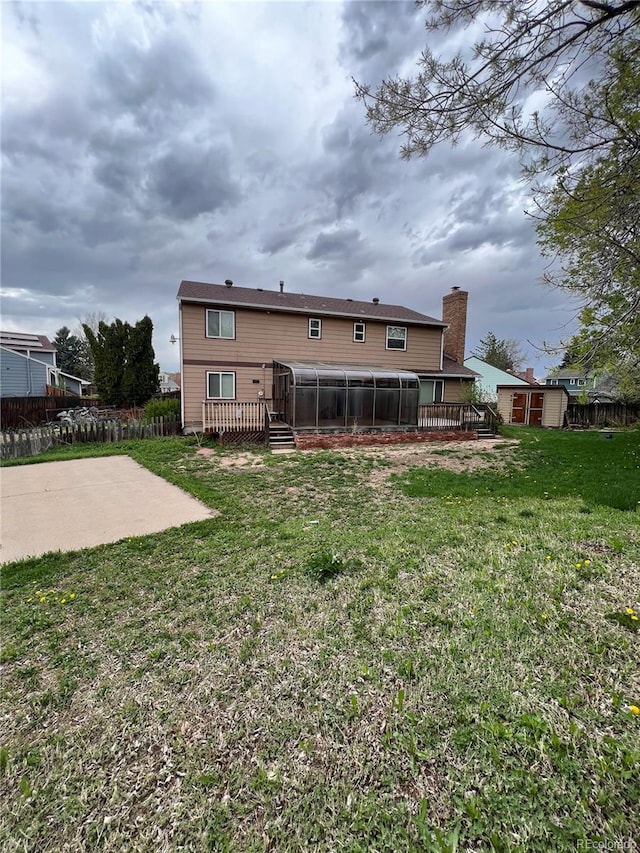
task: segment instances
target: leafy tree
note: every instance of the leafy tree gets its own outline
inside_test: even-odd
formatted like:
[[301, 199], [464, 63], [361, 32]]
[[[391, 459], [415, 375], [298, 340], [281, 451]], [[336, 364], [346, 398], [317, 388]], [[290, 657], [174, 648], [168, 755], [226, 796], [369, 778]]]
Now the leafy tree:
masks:
[[481, 383], [477, 381], [471, 382], [465, 382], [461, 390], [459, 397], [460, 402], [475, 404], [480, 404], [493, 402], [495, 395], [493, 395], [484, 388]]
[[493, 332], [489, 332], [480, 342], [473, 354], [489, 364], [502, 370], [514, 372], [519, 370], [524, 358], [519, 348], [518, 342], [514, 339], [498, 339]]
[[[581, 334], [571, 343], [578, 347], [582, 362], [603, 365], [612, 359], [621, 365], [628, 361], [640, 364], [640, 108], [640, 40], [626, 46], [616, 58], [617, 74], [613, 80], [600, 86], [599, 99], [607, 103], [610, 113], [625, 130], [626, 136], [611, 146], [607, 153], [576, 172], [564, 169], [558, 176], [554, 188], [548, 193], [538, 230], [540, 244], [544, 254], [561, 262], [546, 277], [550, 284], [565, 288], [578, 297], [584, 306], [580, 314]], [[626, 60], [634, 50], [633, 61]]]
[[[640, 0], [601, 2], [594, 0], [509, 0], [417, 0], [417, 5], [427, 7], [431, 13], [426, 25], [442, 45], [449, 30], [483, 22], [484, 35], [467, 54], [448, 55], [426, 48], [419, 59], [419, 72], [411, 78], [386, 78], [373, 93], [367, 84], [356, 83], [356, 95], [365, 103], [368, 122], [381, 135], [399, 129], [404, 135], [402, 156], [425, 155], [440, 142], [455, 144], [466, 134], [519, 154], [526, 175], [532, 179], [542, 249], [560, 261], [548, 281], [579, 297], [583, 306], [582, 325], [591, 331], [595, 352], [604, 340], [637, 358], [639, 305], [638, 248], [640, 173], [640, 44], [638, 39]], [[527, 98], [534, 93], [541, 107], [531, 111]]]
[[95, 370], [94, 380], [101, 398], [108, 404], [118, 406], [124, 403], [143, 404], [159, 389], [159, 367], [154, 361], [155, 357], [151, 341], [153, 327], [150, 318], [146, 317], [133, 326], [116, 318], [111, 324], [99, 320], [97, 333], [87, 324], [82, 325], [92, 352]]
[[86, 342], [70, 332], [69, 327], [63, 326], [57, 331], [53, 341], [57, 351], [56, 362], [63, 372], [67, 373], [80, 378], [90, 380], [92, 372], [92, 366]]
[[585, 343], [583, 335], [575, 335], [568, 343], [565, 347], [563, 357], [557, 369], [574, 368], [587, 369], [585, 354]]

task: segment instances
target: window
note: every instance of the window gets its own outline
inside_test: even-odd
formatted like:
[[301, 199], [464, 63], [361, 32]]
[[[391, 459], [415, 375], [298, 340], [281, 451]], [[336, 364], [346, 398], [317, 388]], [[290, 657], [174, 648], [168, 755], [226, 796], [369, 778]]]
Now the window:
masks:
[[559, 383], [560, 382], [556, 379], [551, 379], [550, 382], [551, 385], [556, 385], [556, 387]]
[[419, 405], [431, 405], [443, 402], [444, 392], [444, 380], [432, 380], [420, 377]]
[[207, 399], [235, 399], [235, 373], [231, 372], [207, 372]]
[[353, 342], [365, 342], [366, 326], [365, 322], [356, 321], [354, 322], [353, 335]]
[[321, 334], [321, 320], [316, 318], [309, 318], [309, 322], [308, 337], [314, 339], [320, 339], [322, 335]]
[[386, 341], [386, 349], [393, 349], [406, 350], [407, 329], [406, 327], [392, 326], [387, 326]]
[[206, 336], [213, 338], [222, 338], [233, 339], [235, 336], [235, 315], [233, 311], [215, 310], [210, 309], [206, 311]]

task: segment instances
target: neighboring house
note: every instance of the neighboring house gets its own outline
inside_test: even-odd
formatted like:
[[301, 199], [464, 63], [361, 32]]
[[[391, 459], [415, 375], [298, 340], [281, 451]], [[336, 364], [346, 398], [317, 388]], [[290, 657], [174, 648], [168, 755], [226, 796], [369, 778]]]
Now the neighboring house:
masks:
[[20, 353], [28, 357], [32, 357], [40, 361], [53, 367], [57, 367], [56, 358], [57, 349], [46, 336], [22, 333], [0, 331], [0, 346]]
[[160, 392], [164, 394], [179, 391], [180, 387], [175, 378], [176, 374], [160, 371], [159, 376]]
[[564, 424], [564, 418], [569, 400], [569, 394], [563, 386], [547, 386], [537, 385], [525, 386], [512, 384], [498, 386], [498, 412], [504, 423], [555, 428], [561, 428]]
[[559, 368], [548, 375], [545, 380], [545, 386], [560, 386], [565, 388], [570, 396], [575, 397], [582, 395], [588, 395], [594, 393], [596, 385], [596, 378], [584, 370], [579, 368]]
[[528, 382], [520, 379], [515, 375], [494, 366], [476, 356], [472, 356], [464, 360], [464, 365], [478, 374], [476, 381], [476, 387], [484, 398], [490, 401], [497, 401], [498, 397], [497, 387], [500, 385], [510, 384], [515, 385], [519, 384], [529, 386]]
[[569, 368], [554, 369], [546, 378], [545, 382], [546, 386], [563, 386], [572, 398], [586, 398], [590, 401], [598, 400], [602, 402], [611, 401], [616, 398], [617, 382], [616, 377], [610, 374], [599, 374], [590, 372], [580, 368]]
[[243, 405], [263, 401], [294, 429], [417, 426], [417, 405], [460, 400], [464, 388], [477, 375], [463, 365], [468, 293], [456, 287], [444, 297], [442, 321], [401, 306], [385, 304], [375, 298], [370, 302], [285, 292], [281, 281], [279, 291], [237, 287], [229, 280], [223, 285], [183, 281], [178, 291], [183, 424], [186, 430], [205, 429], [203, 401], [231, 401]]
[[0, 332], [0, 396], [5, 397], [28, 396], [47, 396], [48, 387], [55, 387], [74, 395], [81, 395], [88, 386], [88, 382], [63, 372], [56, 366], [56, 349], [45, 336]]

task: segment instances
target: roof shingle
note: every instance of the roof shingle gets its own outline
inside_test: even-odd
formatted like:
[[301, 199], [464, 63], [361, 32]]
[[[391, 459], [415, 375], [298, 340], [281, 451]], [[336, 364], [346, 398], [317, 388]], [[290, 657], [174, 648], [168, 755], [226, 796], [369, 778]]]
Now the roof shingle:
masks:
[[337, 316], [435, 326], [444, 328], [447, 324], [440, 320], [402, 306], [321, 296], [314, 296], [298, 293], [292, 293], [206, 283], [182, 280], [177, 296], [178, 300], [192, 302], [200, 302], [296, 313], [311, 313], [319, 315]]

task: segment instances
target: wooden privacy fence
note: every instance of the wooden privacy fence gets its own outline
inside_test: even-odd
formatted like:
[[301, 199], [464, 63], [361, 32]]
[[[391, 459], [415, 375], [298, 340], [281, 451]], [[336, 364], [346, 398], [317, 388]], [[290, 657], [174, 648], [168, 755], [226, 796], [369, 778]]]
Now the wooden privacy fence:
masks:
[[592, 403], [585, 404], [569, 402], [567, 408], [567, 419], [570, 424], [578, 424], [582, 426], [627, 426], [640, 421], [640, 406], [612, 402]]
[[264, 401], [250, 402], [229, 402], [203, 401], [202, 419], [204, 432], [222, 434], [226, 432], [234, 432], [263, 431], [266, 427], [266, 409]]
[[177, 417], [158, 417], [147, 423], [133, 421], [107, 420], [91, 424], [53, 425], [0, 433], [0, 457], [4, 459], [37, 455], [53, 447], [79, 443], [102, 442], [116, 442], [129, 439], [154, 438], [181, 434], [181, 419]]
[[103, 403], [95, 398], [72, 396], [44, 396], [42, 397], [6, 397], [0, 398], [0, 422], [2, 429], [22, 428], [35, 427], [47, 422], [54, 422], [60, 412], [80, 406], [95, 406], [99, 408], [103, 407]]

